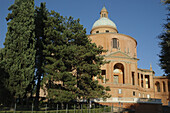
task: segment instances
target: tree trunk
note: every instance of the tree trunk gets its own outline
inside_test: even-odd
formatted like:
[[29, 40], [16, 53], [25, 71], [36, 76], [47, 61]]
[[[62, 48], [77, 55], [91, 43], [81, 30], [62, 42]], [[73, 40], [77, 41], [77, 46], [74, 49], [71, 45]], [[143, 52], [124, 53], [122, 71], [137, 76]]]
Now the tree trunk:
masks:
[[10, 107], [10, 111], [14, 111], [15, 109], [16, 98], [14, 97], [12, 100]]
[[41, 78], [40, 77], [42, 76], [38, 75], [38, 79], [37, 84], [36, 91], [35, 104], [35, 110], [39, 110], [39, 100], [40, 90], [40, 86]]

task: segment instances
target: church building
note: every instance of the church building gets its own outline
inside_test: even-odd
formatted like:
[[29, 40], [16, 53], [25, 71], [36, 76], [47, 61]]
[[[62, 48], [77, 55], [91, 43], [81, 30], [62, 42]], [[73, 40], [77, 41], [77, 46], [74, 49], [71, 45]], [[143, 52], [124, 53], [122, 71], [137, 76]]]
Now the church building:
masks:
[[106, 105], [117, 104], [117, 105], [121, 104], [126, 105], [130, 103], [152, 103], [159, 104], [168, 105], [170, 97], [170, 80], [168, 80], [166, 76], [155, 76], [155, 72], [152, 70], [152, 66], [150, 66], [150, 69], [142, 69], [138, 68], [137, 47], [137, 41], [132, 37], [125, 34], [123, 34], [119, 33], [117, 28], [115, 24], [112, 20], [109, 19], [107, 10], [104, 6], [100, 13], [100, 17], [93, 25], [89, 36], [88, 37], [93, 41], [91, 42], [96, 43], [97, 46], [102, 46], [104, 50], [107, 50], [107, 52], [102, 54], [104, 56], [105, 60], [110, 62], [101, 67], [102, 73], [101, 73], [104, 79], [98, 82], [104, 86], [109, 86], [111, 90], [111, 91], [108, 92], [112, 95], [108, 100], [96, 99], [95, 101]]

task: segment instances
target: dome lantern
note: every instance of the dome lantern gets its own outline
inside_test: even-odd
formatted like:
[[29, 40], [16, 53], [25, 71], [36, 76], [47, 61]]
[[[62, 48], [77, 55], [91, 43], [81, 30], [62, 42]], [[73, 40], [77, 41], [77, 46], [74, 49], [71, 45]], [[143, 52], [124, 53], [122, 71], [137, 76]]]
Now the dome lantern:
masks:
[[100, 14], [100, 18], [104, 17], [107, 18], [108, 18], [108, 12], [106, 8], [104, 7], [106, 6], [104, 6], [101, 11]]

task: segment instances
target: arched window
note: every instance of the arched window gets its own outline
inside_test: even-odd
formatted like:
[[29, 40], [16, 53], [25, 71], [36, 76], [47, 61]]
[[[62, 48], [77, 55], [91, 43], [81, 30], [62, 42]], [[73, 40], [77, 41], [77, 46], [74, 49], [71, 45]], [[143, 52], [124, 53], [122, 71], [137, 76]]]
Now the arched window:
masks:
[[150, 88], [150, 76], [149, 75], [145, 75], [146, 87], [146, 88]]
[[160, 84], [161, 83], [157, 82], [155, 84], [157, 92], [160, 92]]
[[118, 63], [114, 65], [113, 72], [113, 80], [114, 84], [123, 83], [124, 85], [124, 68], [123, 64], [119, 63]]
[[147, 98], [150, 98], [151, 97], [148, 93], [147, 96]]
[[163, 92], [166, 92], [166, 88], [164, 80], [163, 83]]
[[141, 93], [139, 93], [139, 97], [141, 97]]
[[118, 48], [119, 46], [119, 42], [117, 38], [113, 38], [112, 41], [112, 47], [114, 48]]

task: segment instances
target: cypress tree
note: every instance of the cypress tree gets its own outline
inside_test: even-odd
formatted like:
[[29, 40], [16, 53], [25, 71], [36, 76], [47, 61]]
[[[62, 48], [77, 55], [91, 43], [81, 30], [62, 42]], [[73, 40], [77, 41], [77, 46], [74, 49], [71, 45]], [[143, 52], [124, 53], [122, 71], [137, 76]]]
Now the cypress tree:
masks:
[[15, 99], [19, 98], [22, 103], [22, 99], [30, 95], [33, 88], [34, 81], [35, 63], [35, 36], [34, 29], [35, 31], [34, 18], [34, 0], [15, 0], [14, 4], [10, 6], [8, 10], [12, 11], [10, 12], [6, 18], [7, 21], [9, 21], [7, 25], [8, 25], [8, 32], [7, 30], [4, 46], [5, 44], [4, 53], [4, 57], [3, 61], [5, 62], [5, 69], [8, 74], [9, 74], [9, 78], [7, 84], [7, 86], [11, 94]]
[[12, 99], [9, 91], [7, 87], [6, 88], [7, 81], [9, 77], [9, 75], [5, 70], [5, 66], [4, 68], [5, 65], [3, 61], [3, 56], [4, 58], [3, 54], [4, 50], [3, 52], [4, 49], [0, 48], [0, 73], [1, 71], [0, 78], [0, 104], [5, 105], [6, 105], [6, 106], [10, 104]]

